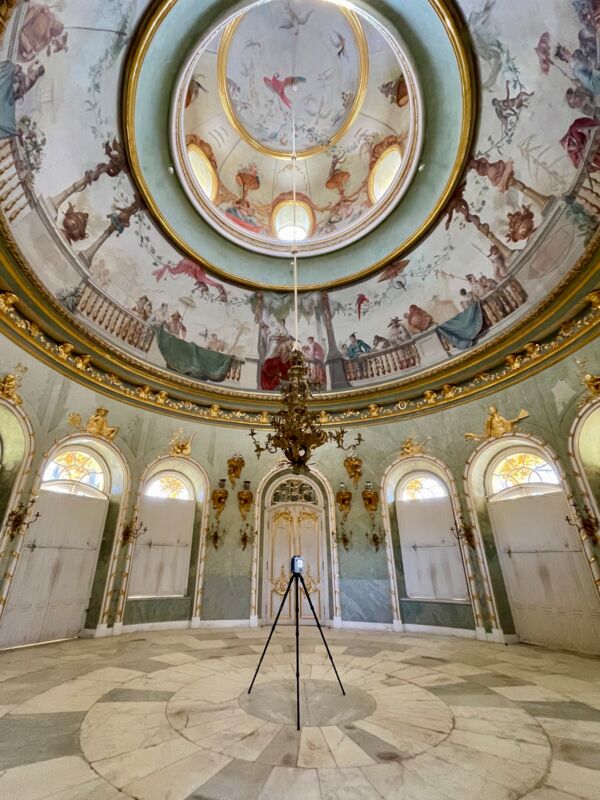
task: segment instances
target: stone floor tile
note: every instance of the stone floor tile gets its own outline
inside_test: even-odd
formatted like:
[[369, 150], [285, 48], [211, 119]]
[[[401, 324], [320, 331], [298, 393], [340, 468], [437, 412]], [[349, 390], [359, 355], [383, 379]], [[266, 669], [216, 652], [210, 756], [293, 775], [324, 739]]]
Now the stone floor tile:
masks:
[[53, 795], [78, 787], [84, 787], [97, 779], [97, 775], [82, 758], [70, 756], [12, 768], [5, 771], [0, 778], [0, 797], [10, 800], [45, 800]]
[[239, 760], [233, 760], [189, 797], [188, 800], [257, 800], [272, 770], [271, 766]]
[[321, 793], [317, 771], [313, 769], [302, 769], [282, 767], [274, 767], [271, 772], [257, 800], [321, 800]]
[[359, 768], [347, 768], [343, 769], [319, 769], [318, 773], [322, 800], [381, 800], [381, 795], [367, 779]]
[[574, 793], [576, 797], [586, 800], [597, 800], [600, 796], [600, 772], [559, 760], [553, 760], [546, 782], [547, 785], [568, 793]]
[[131, 783], [123, 787], [125, 793], [139, 800], [185, 800], [227, 765], [231, 759], [219, 753], [205, 751], [200, 754], [194, 754], [156, 771], [146, 777]]
[[7, 769], [21, 765], [68, 756], [80, 756], [79, 731], [84, 713], [68, 713], [36, 714], [17, 716], [10, 715], [0, 721], [0, 769]]

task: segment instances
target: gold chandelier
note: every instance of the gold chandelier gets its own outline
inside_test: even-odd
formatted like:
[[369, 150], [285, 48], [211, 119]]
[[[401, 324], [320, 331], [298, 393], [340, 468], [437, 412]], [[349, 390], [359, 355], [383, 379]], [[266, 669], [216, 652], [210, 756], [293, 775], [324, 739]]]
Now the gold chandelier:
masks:
[[294, 280], [294, 305], [295, 339], [291, 354], [287, 381], [284, 382], [281, 392], [282, 407], [269, 417], [274, 433], [268, 433], [265, 443], [261, 444], [257, 439], [256, 431], [251, 428], [250, 435], [253, 440], [257, 459], [265, 452], [273, 454], [281, 451], [295, 474], [309, 473], [308, 462], [315, 450], [329, 442], [334, 442], [338, 448], [345, 450], [355, 449], [363, 442], [362, 435], [358, 434], [353, 444], [345, 446], [346, 431], [342, 428], [328, 432], [322, 428], [319, 412], [309, 410], [308, 404], [311, 394], [310, 385], [307, 376], [308, 368], [298, 340], [298, 269], [296, 231], [296, 202], [297, 198], [296, 177], [296, 130], [294, 113], [292, 109], [292, 145], [293, 219], [294, 238], [291, 249]]
[[342, 428], [331, 431], [325, 431], [320, 422], [319, 412], [309, 410], [310, 387], [307, 377], [307, 366], [302, 352], [296, 342], [292, 351], [288, 379], [281, 392], [282, 407], [269, 417], [274, 433], [268, 433], [265, 443], [261, 444], [257, 439], [256, 431], [251, 428], [250, 435], [254, 442], [255, 450], [258, 459], [264, 451], [274, 454], [281, 451], [295, 474], [309, 473], [308, 462], [315, 450], [329, 442], [334, 442], [338, 448], [345, 450], [354, 449], [363, 442], [362, 435], [358, 434], [354, 443], [346, 447], [345, 442], [346, 430]]

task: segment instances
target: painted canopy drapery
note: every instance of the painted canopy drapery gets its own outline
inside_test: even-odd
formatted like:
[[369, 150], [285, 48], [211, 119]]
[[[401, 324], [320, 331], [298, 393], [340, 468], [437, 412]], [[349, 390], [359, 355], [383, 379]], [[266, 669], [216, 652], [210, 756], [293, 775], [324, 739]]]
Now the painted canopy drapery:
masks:
[[223, 381], [226, 377], [232, 364], [233, 356], [213, 351], [183, 340], [169, 333], [162, 327], [157, 329], [156, 334], [159, 349], [169, 368], [186, 375], [202, 380], [211, 380], [217, 382]]
[[484, 320], [482, 308], [480, 302], [474, 302], [467, 308], [455, 316], [438, 326], [437, 330], [439, 337], [458, 349], [467, 349], [473, 346], [483, 330], [484, 324]]

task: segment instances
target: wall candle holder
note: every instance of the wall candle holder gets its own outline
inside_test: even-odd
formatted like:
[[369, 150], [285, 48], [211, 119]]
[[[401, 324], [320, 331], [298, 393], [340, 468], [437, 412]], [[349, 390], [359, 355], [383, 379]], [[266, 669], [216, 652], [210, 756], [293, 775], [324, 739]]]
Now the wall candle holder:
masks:
[[458, 518], [455, 526], [450, 526], [450, 532], [458, 542], [464, 541], [467, 546], [472, 549], [475, 549], [476, 543], [475, 529], [471, 524], [466, 522], [462, 514]]
[[363, 491], [362, 494], [363, 503], [366, 511], [373, 517], [378, 510], [379, 500], [379, 494], [373, 487], [372, 482], [367, 482]]
[[251, 527], [250, 523], [246, 523], [240, 530], [240, 541], [243, 551], [247, 550], [248, 545], [252, 545], [256, 538], [257, 534], [257, 530]]
[[239, 491], [237, 496], [238, 500], [238, 506], [242, 519], [246, 522], [247, 515], [251, 510], [254, 497], [250, 488], [251, 482], [246, 479], [243, 484], [243, 488]]
[[380, 547], [385, 541], [385, 534], [379, 526], [377, 529], [373, 528], [371, 532], [366, 532], [366, 537], [369, 543], [375, 550], [375, 552], [379, 552]]
[[352, 492], [347, 489], [345, 483], [341, 482], [339, 486], [339, 489], [336, 495], [336, 505], [345, 522], [350, 512], [352, 504]]
[[131, 521], [124, 526], [121, 534], [122, 544], [125, 545], [136, 540], [147, 532], [147, 527], [143, 525], [142, 521], [135, 522]]
[[222, 543], [226, 533], [220, 530], [220, 520], [218, 519], [207, 529], [207, 538], [211, 543], [214, 549], [217, 550]]
[[226, 487], [226, 479], [222, 477], [219, 481], [218, 487], [213, 491], [211, 499], [214, 512], [218, 521], [224, 509], [229, 495], [229, 492]]
[[12, 542], [18, 534], [24, 535], [32, 524], [41, 517], [39, 511], [29, 519], [27, 519], [31, 513], [38, 498], [33, 498], [26, 504], [19, 502], [16, 508], [9, 513], [6, 523], [6, 534]]
[[340, 531], [332, 531], [332, 536], [339, 546], [341, 544], [347, 553], [351, 544], [351, 540], [353, 535], [353, 531], [351, 530], [347, 533], [344, 522], [340, 524]]
[[598, 545], [600, 541], [599, 535], [600, 531], [600, 522], [594, 513], [585, 504], [582, 511], [576, 507], [575, 511], [576, 521], [566, 515], [565, 521], [571, 526], [582, 530], [585, 535], [594, 545]]

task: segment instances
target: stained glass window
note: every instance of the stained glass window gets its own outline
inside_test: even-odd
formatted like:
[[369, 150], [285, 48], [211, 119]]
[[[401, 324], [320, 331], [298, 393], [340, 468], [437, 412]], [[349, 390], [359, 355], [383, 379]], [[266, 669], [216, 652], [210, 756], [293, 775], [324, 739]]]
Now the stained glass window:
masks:
[[524, 484], [559, 484], [559, 478], [554, 468], [540, 455], [532, 452], [520, 452], [510, 454], [497, 462], [493, 469], [492, 474], [491, 486], [493, 494]]
[[406, 501], [423, 500], [444, 497], [448, 494], [447, 490], [442, 481], [430, 474], [413, 474], [405, 481], [401, 488], [400, 495], [400, 501]]
[[49, 463], [44, 471], [43, 482], [62, 482], [79, 483], [97, 490], [101, 492], [105, 491], [106, 483], [106, 476], [105, 471], [98, 460], [91, 454], [85, 451], [75, 450], [70, 450], [58, 454]]
[[161, 473], [152, 479], [149, 483], [145, 492], [147, 496], [166, 499], [191, 500], [193, 497], [190, 487], [183, 477], [174, 473]]

